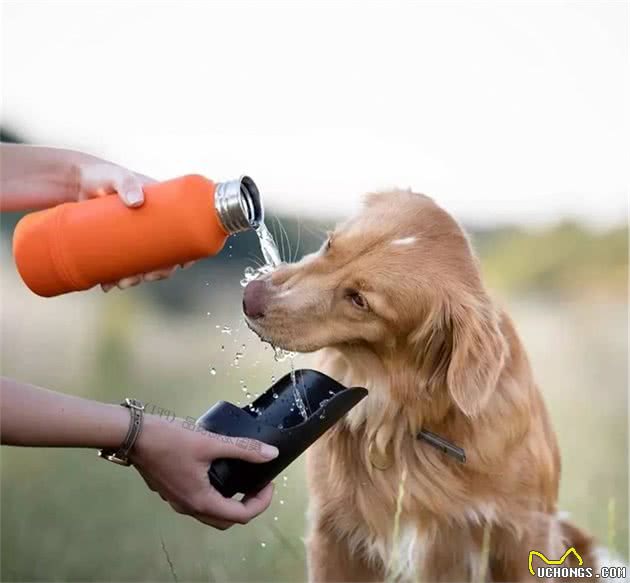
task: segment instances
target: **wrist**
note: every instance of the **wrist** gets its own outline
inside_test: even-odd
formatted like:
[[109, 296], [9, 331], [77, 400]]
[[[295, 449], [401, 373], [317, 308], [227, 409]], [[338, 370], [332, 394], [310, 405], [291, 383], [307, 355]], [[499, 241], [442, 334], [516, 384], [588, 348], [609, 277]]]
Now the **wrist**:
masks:
[[140, 463], [147, 457], [149, 450], [158, 446], [159, 442], [158, 437], [168, 422], [158, 416], [145, 414], [142, 428], [133, 446], [129, 452], [129, 459], [132, 464]]
[[122, 445], [129, 426], [129, 411], [117, 404], [106, 404], [104, 412], [101, 418], [102, 422], [101, 426], [102, 434], [97, 445], [98, 448], [117, 448]]

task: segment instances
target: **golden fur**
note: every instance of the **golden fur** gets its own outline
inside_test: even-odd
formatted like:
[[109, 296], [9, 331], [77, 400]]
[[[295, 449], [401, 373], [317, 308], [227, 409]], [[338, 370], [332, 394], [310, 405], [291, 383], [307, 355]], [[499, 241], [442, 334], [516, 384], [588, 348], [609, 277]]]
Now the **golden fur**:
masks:
[[[322, 349], [319, 368], [345, 385], [366, 387], [370, 395], [309, 450], [307, 458], [310, 499], [307, 548], [310, 581], [376, 581], [390, 579], [434, 581], [478, 581], [485, 571], [487, 581], [512, 581], [533, 579], [528, 571], [528, 553], [533, 549], [558, 559], [570, 545], [577, 547], [587, 565], [593, 562], [591, 538], [556, 515], [560, 462], [556, 438], [524, 350], [510, 317], [490, 299], [481, 281], [478, 263], [460, 226], [429, 197], [405, 191], [369, 195], [361, 214], [338, 227], [321, 250], [297, 263], [281, 267], [265, 280], [264, 316], [249, 320], [249, 325], [264, 339], [286, 349], [308, 352]], [[427, 429], [464, 448], [468, 460], [462, 464], [415, 437], [420, 429]], [[396, 530], [394, 524], [403, 473], [401, 510]], [[489, 536], [488, 554], [481, 553], [484, 530]], [[371, 461], [379, 459], [387, 468], [378, 470]]]

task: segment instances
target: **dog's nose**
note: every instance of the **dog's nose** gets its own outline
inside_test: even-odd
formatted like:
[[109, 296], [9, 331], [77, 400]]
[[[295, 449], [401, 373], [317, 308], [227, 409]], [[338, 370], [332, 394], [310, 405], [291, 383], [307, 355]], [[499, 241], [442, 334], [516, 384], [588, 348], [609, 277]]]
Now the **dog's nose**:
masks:
[[264, 316], [264, 311], [266, 306], [267, 294], [266, 285], [264, 281], [254, 280], [247, 284], [244, 290], [243, 299], [243, 310], [246, 316], [253, 319], [256, 319]]

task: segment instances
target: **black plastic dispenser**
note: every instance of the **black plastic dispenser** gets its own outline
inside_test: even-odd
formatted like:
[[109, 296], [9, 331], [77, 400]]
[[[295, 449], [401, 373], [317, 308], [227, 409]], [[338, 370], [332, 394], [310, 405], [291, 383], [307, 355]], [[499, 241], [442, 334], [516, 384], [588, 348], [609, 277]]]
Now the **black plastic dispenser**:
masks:
[[231, 497], [237, 493], [255, 493], [272, 480], [360, 401], [367, 395], [367, 390], [359, 387], [347, 388], [321, 372], [308, 369], [295, 370], [295, 383], [288, 373], [249, 405], [240, 408], [228, 402], [220, 401], [199, 418], [198, 424], [208, 431], [232, 437], [243, 437], [256, 439], [278, 447], [280, 455], [272, 461], [258, 464], [235, 459], [219, 459], [214, 461], [209, 470], [210, 483], [224, 496]]

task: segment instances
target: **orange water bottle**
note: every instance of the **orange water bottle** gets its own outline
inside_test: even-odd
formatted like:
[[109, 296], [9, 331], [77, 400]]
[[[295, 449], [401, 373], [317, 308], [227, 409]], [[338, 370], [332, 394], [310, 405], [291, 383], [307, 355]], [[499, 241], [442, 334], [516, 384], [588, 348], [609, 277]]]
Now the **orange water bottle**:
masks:
[[13, 239], [13, 253], [18, 270], [26, 285], [38, 295], [48, 297], [91, 288], [98, 284], [115, 282], [123, 278], [218, 254], [230, 234], [257, 228], [263, 222], [263, 210], [259, 192], [253, 180], [246, 176], [227, 182], [215, 183], [199, 175], [191, 175], [143, 186], [145, 201], [141, 207], [132, 209], [124, 206], [116, 196], [105, 196], [79, 202], [65, 203], [49, 209], [28, 214], [17, 223]]

